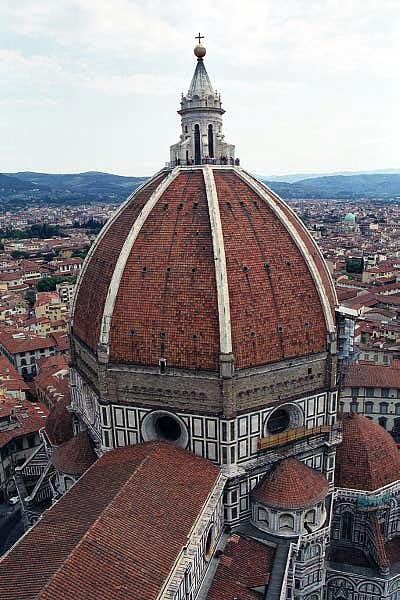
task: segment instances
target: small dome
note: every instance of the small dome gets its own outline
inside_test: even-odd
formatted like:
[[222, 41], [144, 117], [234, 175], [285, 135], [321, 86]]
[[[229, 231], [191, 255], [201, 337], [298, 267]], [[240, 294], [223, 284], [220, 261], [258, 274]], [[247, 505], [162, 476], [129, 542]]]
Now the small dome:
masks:
[[345, 215], [344, 219], [346, 222], [350, 222], [354, 223], [356, 221], [356, 217], [354, 213], [353, 213], [350, 212]]
[[81, 475], [94, 463], [97, 457], [93, 449], [91, 441], [86, 431], [81, 431], [74, 437], [61, 446], [57, 446], [52, 455], [52, 463], [58, 471], [66, 474], [75, 475]]
[[343, 415], [343, 440], [337, 451], [336, 460], [336, 486], [338, 487], [368, 491], [376, 490], [400, 479], [400, 455], [395, 442], [389, 433], [382, 427], [366, 417], [361, 415], [352, 413]]
[[194, 53], [196, 57], [202, 59], [206, 54], [206, 48], [201, 44], [197, 44], [194, 49]]
[[294, 510], [314, 506], [323, 500], [327, 495], [329, 488], [329, 483], [322, 473], [309, 467], [302, 462], [294, 458], [288, 458], [277, 463], [271, 471], [265, 475], [259, 484], [252, 492], [253, 496], [261, 503], [274, 508]]
[[64, 397], [58, 401], [51, 411], [46, 421], [45, 432], [53, 445], [60, 445], [71, 439], [73, 435], [72, 420], [72, 416], [70, 412], [68, 412], [66, 407], [70, 404], [70, 397]]

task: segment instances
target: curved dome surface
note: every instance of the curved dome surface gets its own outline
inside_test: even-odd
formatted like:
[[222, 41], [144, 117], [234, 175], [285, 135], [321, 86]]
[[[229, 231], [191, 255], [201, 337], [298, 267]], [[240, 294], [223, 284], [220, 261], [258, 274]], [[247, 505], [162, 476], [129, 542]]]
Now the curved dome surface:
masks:
[[290, 208], [274, 193], [239, 167], [200, 166], [165, 170], [157, 174], [130, 197], [103, 229], [87, 258], [78, 285], [73, 314], [73, 334], [96, 354], [99, 348], [106, 352], [110, 362], [157, 366], [162, 356], [170, 366], [194, 369], [218, 370], [219, 356], [233, 354], [235, 367], [239, 369], [325, 351], [328, 333], [334, 331], [333, 310], [336, 298], [331, 278], [320, 253], [306, 229]]
[[301, 509], [314, 506], [323, 500], [329, 492], [329, 483], [322, 473], [309, 467], [302, 462], [294, 458], [289, 458], [283, 460], [276, 464], [272, 470], [265, 475], [257, 487], [253, 490], [252, 495], [260, 502], [270, 507], [291, 510]]
[[70, 397], [64, 397], [57, 402], [52, 409], [46, 420], [45, 430], [52, 444], [57, 445], [57, 446], [65, 443], [73, 437], [73, 421], [72, 414], [67, 409], [67, 407], [70, 403]]
[[75, 436], [63, 444], [54, 449], [51, 459], [53, 464], [57, 470], [66, 474], [77, 475], [81, 475], [96, 461], [97, 457], [94, 451], [90, 437], [86, 431], [81, 431]]
[[392, 437], [384, 428], [362, 415], [353, 413], [343, 415], [343, 441], [338, 447], [336, 457], [336, 466], [335, 483], [338, 487], [368, 491], [376, 490], [400, 479], [400, 454]]

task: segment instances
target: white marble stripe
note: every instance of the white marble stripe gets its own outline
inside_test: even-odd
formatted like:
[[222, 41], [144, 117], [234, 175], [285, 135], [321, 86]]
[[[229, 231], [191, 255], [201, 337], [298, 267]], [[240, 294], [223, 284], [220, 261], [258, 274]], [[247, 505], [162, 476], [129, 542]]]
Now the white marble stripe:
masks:
[[163, 180], [152, 194], [138, 215], [123, 245], [115, 267], [108, 291], [103, 312], [102, 323], [100, 333], [100, 344], [107, 346], [109, 342], [110, 326], [116, 299], [122, 275], [132, 248], [147, 218], [162, 195], [179, 173], [179, 167], [177, 167]]
[[101, 241], [107, 233], [112, 225], [121, 213], [131, 201], [134, 197], [137, 194], [150, 184], [154, 179], [160, 176], [164, 169], [162, 169], [154, 175], [151, 179], [147, 180], [134, 190], [122, 204], [118, 208], [103, 227], [91, 247], [86, 257], [82, 268], [79, 274], [74, 292], [72, 307], [71, 312], [70, 327], [73, 326], [73, 322], [75, 310], [76, 302], [81, 283], [87, 270], [89, 264], [92, 257]]
[[[287, 210], [292, 214], [294, 218], [307, 236], [310, 237], [310, 235], [306, 227], [303, 222], [292, 208], [270, 188], [263, 182], [256, 179], [252, 174], [245, 171], [249, 176], [263, 187], [266, 191], [268, 193], [275, 197], [278, 197], [280, 201], [284, 204]], [[329, 281], [332, 294], [335, 300], [335, 304], [338, 305], [337, 295], [333, 280], [331, 275], [328, 269], [326, 267], [326, 274]], [[325, 263], [325, 260], [321, 251], [319, 247], [311, 237], [311, 241], [313, 244], [322, 261]]]
[[216, 187], [212, 167], [210, 166], [204, 166], [203, 171], [211, 226], [216, 280], [219, 321], [220, 343], [220, 350], [221, 354], [230, 354], [232, 350], [230, 310], [229, 293], [227, 273], [225, 252], [221, 221]]
[[251, 187], [264, 201], [268, 205], [288, 231], [306, 261], [315, 284], [320, 298], [325, 318], [327, 328], [330, 333], [335, 332], [335, 325], [331, 308], [317, 267], [312, 256], [300, 236], [293, 224], [289, 222], [281, 208], [277, 204], [274, 197], [275, 195], [272, 190], [268, 193], [258, 181], [254, 179], [247, 173], [241, 169], [236, 170], [237, 175]]

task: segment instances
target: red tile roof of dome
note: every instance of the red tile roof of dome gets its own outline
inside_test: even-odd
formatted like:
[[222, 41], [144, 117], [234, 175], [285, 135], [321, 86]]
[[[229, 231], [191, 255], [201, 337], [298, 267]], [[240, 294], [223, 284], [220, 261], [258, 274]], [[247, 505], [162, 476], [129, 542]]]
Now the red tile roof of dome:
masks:
[[339, 487], [369, 491], [376, 490], [400, 479], [400, 455], [395, 442], [390, 434], [382, 427], [366, 417], [358, 414], [343, 414], [343, 442], [338, 446], [336, 458], [336, 471], [335, 484]]
[[[241, 169], [209, 167], [178, 168], [169, 173], [158, 174], [128, 200], [124, 207], [104, 228], [87, 259], [77, 289], [73, 320], [73, 334], [96, 354], [106, 331], [110, 362], [158, 366], [160, 356], [165, 357], [169, 366], [218, 371], [222, 343], [220, 293], [222, 285], [226, 293], [224, 306], [228, 308], [229, 336], [236, 369], [245, 368], [325, 351], [328, 329], [333, 329], [332, 308], [337, 299], [328, 270], [313, 240], [298, 218], [280, 198]], [[218, 277], [218, 266], [226, 262], [226, 286]], [[221, 233], [215, 223], [213, 209], [219, 216]], [[216, 190], [211, 192], [207, 177], [212, 178]], [[222, 247], [223, 261], [217, 250]]]
[[45, 430], [52, 444], [57, 445], [63, 444], [73, 437], [72, 416], [66, 407], [70, 404], [70, 399], [69, 396], [60, 399], [54, 406], [46, 420]]
[[86, 431], [82, 431], [62, 445], [54, 449], [51, 459], [53, 464], [57, 470], [65, 474], [80, 475], [84, 473], [95, 461], [97, 457], [95, 453], [89, 436]]
[[309, 467], [302, 462], [294, 458], [287, 458], [275, 464], [273, 469], [264, 476], [257, 487], [252, 492], [253, 496], [260, 502], [268, 506], [285, 509], [300, 509], [316, 505], [326, 497], [329, 489], [329, 483], [322, 473]]

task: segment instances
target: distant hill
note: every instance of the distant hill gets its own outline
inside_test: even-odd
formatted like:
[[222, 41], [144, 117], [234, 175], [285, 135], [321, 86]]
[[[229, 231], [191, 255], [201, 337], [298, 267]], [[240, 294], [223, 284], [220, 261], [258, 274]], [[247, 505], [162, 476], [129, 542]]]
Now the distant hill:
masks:
[[342, 175], [345, 176], [366, 175], [383, 174], [400, 174], [400, 169], [393, 169], [383, 169], [371, 171], [344, 171], [320, 173], [301, 173], [278, 175], [259, 176], [259, 178], [263, 180], [283, 182], [292, 183], [309, 179], [338, 176]]
[[126, 177], [100, 172], [92, 171], [88, 172], [73, 174], [53, 174], [30, 172], [18, 172], [11, 175], [25, 182], [32, 182], [38, 185], [42, 185], [52, 190], [61, 191], [77, 192], [93, 194], [117, 194], [118, 196], [122, 193], [126, 195], [136, 187], [146, 180], [146, 177]]
[[[78, 174], [54, 174], [27, 172], [0, 174], [0, 211], [32, 205], [50, 205], [71, 204], [80, 205], [85, 203], [106, 202], [118, 203], [123, 200], [142, 183], [148, 178], [144, 177], [128, 177], [92, 171]], [[367, 198], [391, 199], [400, 198], [400, 173], [376, 173], [374, 174], [341, 175], [306, 178], [293, 182], [271, 180], [262, 178], [268, 186], [285, 199], [298, 198], [319, 198], [323, 199], [336, 198], [348, 199]]]
[[[10, 194], [18, 192], [32, 190], [38, 187], [38, 186], [29, 181], [24, 181], [21, 179], [16, 177], [3, 174], [0, 173], [0, 195], [5, 194]], [[44, 187], [43, 189], [49, 189]]]
[[342, 175], [318, 177], [300, 180], [292, 183], [275, 181], [264, 180], [265, 183], [278, 194], [284, 198], [319, 198], [323, 199], [336, 198], [350, 199], [363, 198], [379, 198], [383, 199], [396, 198], [400, 198], [400, 174], [363, 174], [359, 175]]

